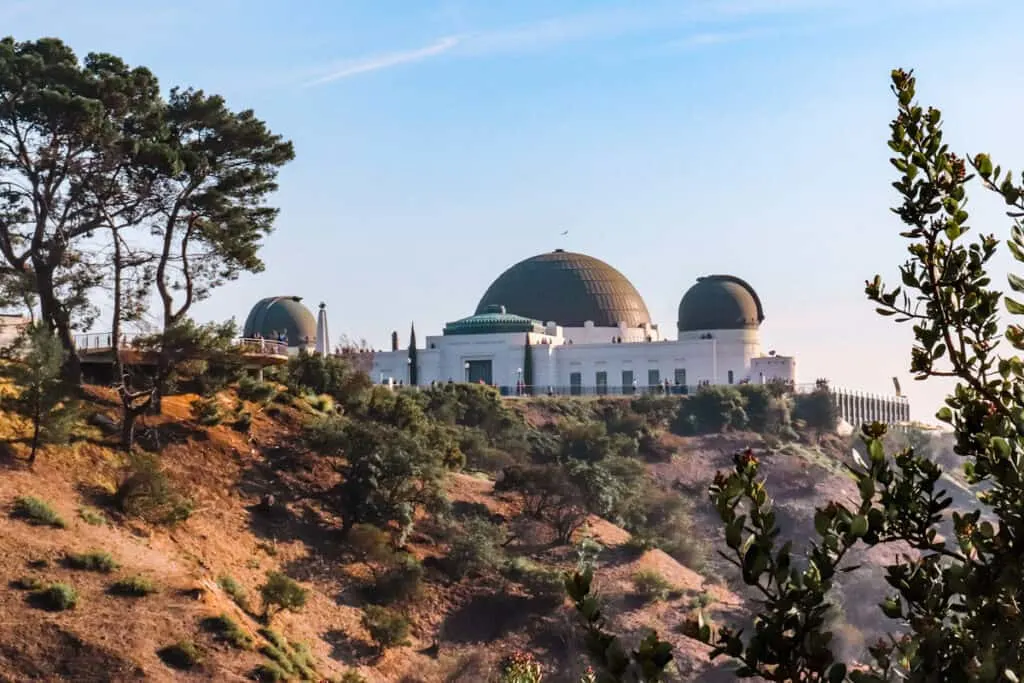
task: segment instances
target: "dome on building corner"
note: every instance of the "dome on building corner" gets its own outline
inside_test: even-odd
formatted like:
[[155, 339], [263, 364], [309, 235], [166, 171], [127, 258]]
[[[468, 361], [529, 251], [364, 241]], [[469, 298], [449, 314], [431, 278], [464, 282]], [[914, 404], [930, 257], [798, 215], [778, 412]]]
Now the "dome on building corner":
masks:
[[726, 330], [755, 329], [765, 320], [761, 301], [755, 290], [745, 281], [737, 277], [729, 275], [710, 275], [698, 278], [697, 283], [685, 293], [679, 305], [678, 311], [677, 328], [679, 332], [711, 330]]
[[599, 327], [615, 327], [624, 322], [630, 327], [638, 327], [651, 322], [646, 304], [634, 286], [622, 273], [603, 261], [586, 255], [558, 250], [529, 258], [513, 265], [498, 277], [483, 295], [476, 309], [478, 315], [495, 309], [489, 307], [503, 306], [509, 314], [547, 323], [554, 322], [564, 327], [583, 327], [587, 320]]
[[271, 339], [282, 333], [287, 335], [289, 347], [312, 344], [316, 338], [317, 326], [316, 319], [308, 308], [301, 303], [301, 296], [277, 296], [262, 299], [252, 308], [246, 319], [243, 330], [243, 337], [252, 338], [258, 335]]

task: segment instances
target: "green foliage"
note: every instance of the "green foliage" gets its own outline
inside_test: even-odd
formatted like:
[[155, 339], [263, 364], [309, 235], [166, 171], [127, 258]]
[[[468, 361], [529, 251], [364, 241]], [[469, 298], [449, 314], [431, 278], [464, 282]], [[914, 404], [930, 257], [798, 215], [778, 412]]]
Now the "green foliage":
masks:
[[243, 586], [236, 581], [232, 576], [224, 575], [218, 578], [217, 582], [221, 589], [240, 607], [244, 610], [248, 610], [248, 599], [246, 591]]
[[532, 395], [534, 391], [534, 357], [529, 333], [525, 334], [524, 355], [522, 373], [523, 391], [528, 395]]
[[248, 650], [252, 648], [252, 639], [233, 618], [226, 614], [222, 614], [204, 619], [200, 624], [204, 629], [212, 633], [219, 639], [237, 649]]
[[180, 642], [167, 646], [158, 650], [157, 654], [166, 665], [172, 668], [185, 671], [194, 669], [202, 663], [203, 659], [203, 655], [197, 646], [193, 643], [189, 641], [180, 641]]
[[414, 386], [418, 385], [419, 368], [417, 343], [414, 325], [411, 325], [410, 332], [410, 336], [408, 352], [409, 378], [409, 385]]
[[262, 683], [278, 683], [289, 680], [289, 674], [279, 665], [275, 662], [263, 662], [253, 670], [252, 675], [253, 679]]
[[705, 546], [693, 524], [687, 500], [674, 491], [667, 491], [647, 481], [643, 486], [636, 487], [630, 495], [625, 497], [628, 506], [623, 516], [623, 525], [632, 535], [629, 544], [641, 551], [659, 548], [687, 567], [699, 572], [703, 568], [707, 553]]
[[371, 595], [373, 600], [382, 604], [391, 604], [397, 602], [404, 602], [415, 599], [420, 593], [424, 572], [423, 566], [417, 558], [409, 554], [403, 553], [396, 553], [394, 558], [383, 573], [376, 577], [371, 588]]
[[364, 608], [361, 622], [380, 652], [393, 647], [409, 645], [408, 637], [410, 628], [410, 620], [403, 614], [390, 608], [374, 605], [370, 605]]
[[34, 463], [40, 447], [49, 444], [65, 444], [70, 439], [71, 431], [79, 419], [80, 405], [73, 395], [73, 386], [64, 380], [62, 373], [68, 355], [60, 341], [49, 328], [42, 324], [36, 324], [27, 328], [15, 343], [11, 361], [0, 364], [0, 370], [14, 384], [18, 391], [14, 398], [2, 398], [2, 407], [28, 419], [31, 426], [29, 463]]
[[191, 406], [193, 419], [201, 425], [211, 427], [220, 424], [223, 420], [223, 415], [220, 403], [216, 396], [210, 397], [201, 397], [192, 401]]
[[565, 598], [564, 579], [560, 571], [544, 567], [523, 557], [516, 557], [506, 563], [503, 572], [506, 577], [518, 583], [524, 588], [535, 598], [553, 605], [561, 605]]
[[72, 569], [105, 573], [110, 573], [119, 568], [118, 564], [109, 553], [102, 551], [91, 551], [83, 553], [72, 553], [65, 556], [65, 564]]
[[105, 526], [110, 523], [106, 516], [99, 510], [92, 508], [84, 507], [79, 509], [79, 517], [88, 524], [94, 526]]
[[63, 529], [67, 527], [66, 523], [48, 503], [38, 498], [30, 496], [22, 496], [15, 499], [11, 515], [12, 517], [26, 521], [30, 524]]
[[398, 420], [399, 424], [393, 426], [377, 422], [351, 421], [334, 433], [340, 437], [335, 445], [345, 456], [345, 461], [337, 466], [344, 480], [327, 498], [343, 519], [343, 533], [347, 534], [355, 524], [368, 523], [383, 526], [393, 523], [398, 525], [400, 540], [412, 530], [418, 507], [434, 512], [444, 509], [447, 500], [444, 489], [444, 481], [451, 444], [438, 443], [437, 434], [429, 431], [418, 408], [412, 403], [399, 401], [390, 408], [379, 407], [390, 412], [404, 402], [410, 409], [409, 420]]
[[632, 577], [632, 583], [637, 594], [646, 600], [651, 601], [659, 601], [666, 600], [675, 589], [673, 585], [659, 572], [653, 569], [644, 569], [636, 572]]
[[45, 584], [39, 577], [20, 577], [10, 582], [10, 586], [15, 589], [31, 591], [35, 591], [43, 588]]
[[589, 655], [600, 668], [598, 681], [605, 683], [617, 683], [627, 681], [650, 683], [662, 680], [663, 674], [673, 658], [671, 645], [659, 639], [653, 631], [644, 637], [635, 649], [628, 652], [617, 637], [607, 631], [605, 617], [598, 597], [592, 593], [593, 566], [583, 566], [576, 571], [566, 575], [565, 587], [584, 628], [584, 644]]
[[78, 593], [71, 584], [61, 583], [53, 583], [29, 595], [29, 602], [38, 608], [50, 611], [63, 611], [75, 608], [78, 603]]
[[[936, 417], [952, 426], [967, 485], [973, 488], [978, 505], [953, 511], [938, 462], [907, 444], [895, 453], [886, 453], [884, 424], [863, 424], [864, 456], [856, 455], [850, 468], [860, 495], [852, 504], [832, 502], [815, 512], [816, 539], [798, 558], [791, 541], [776, 547], [779, 530], [757, 458], [749, 451], [735, 456], [733, 472], [718, 474], [710, 493], [726, 528], [726, 542], [745, 582], [761, 594], [755, 629], [748, 635], [691, 621], [687, 632], [740, 662], [739, 675], [759, 675], [769, 680], [875, 683], [886, 681], [1017, 681], [1024, 673], [1024, 619], [1017, 598], [1024, 575], [1019, 556], [1020, 519], [1024, 516], [1024, 479], [1020, 474], [1024, 365], [1019, 356], [995, 354], [1003, 336], [1015, 351], [1024, 350], [1024, 329], [1015, 324], [1001, 331], [998, 319], [1000, 292], [990, 288], [989, 264], [996, 251], [996, 238], [983, 234], [968, 243], [967, 164], [943, 143], [940, 111], [916, 104], [913, 74], [898, 70], [891, 74], [899, 111], [891, 126], [892, 163], [902, 176], [894, 185], [902, 199], [895, 211], [907, 226], [901, 235], [909, 241], [910, 259], [900, 268], [901, 286], [887, 288], [878, 276], [866, 283], [866, 293], [880, 314], [915, 325], [910, 365], [917, 378], [953, 377], [959, 382]], [[832, 642], [829, 593], [838, 572], [858, 570], [841, 564], [852, 549], [894, 544], [910, 547], [884, 568], [890, 593], [879, 606], [895, 632], [868, 649], [872, 662], [866, 671], [837, 660]], [[1016, 262], [1024, 262], [1024, 186], [981, 153], [969, 161], [987, 188], [1002, 195], [1013, 221], [1009, 249]], [[1010, 315], [1024, 314], [1024, 307], [1007, 297], [1003, 301]], [[1024, 292], [1024, 280], [1010, 274], [1010, 289]]]
[[342, 676], [339, 683], [367, 683], [366, 679], [355, 669], [348, 669]]
[[158, 589], [151, 579], [136, 575], [117, 580], [110, 586], [109, 591], [112, 595], [124, 597], [144, 597], [156, 593]]
[[717, 433], [733, 429], [744, 429], [748, 421], [744, 406], [744, 398], [736, 386], [701, 386], [697, 392], [683, 399], [672, 427], [673, 432], [682, 435]]
[[175, 524], [188, 518], [192, 511], [192, 503], [175, 489], [157, 458], [148, 454], [133, 454], [128, 463], [114, 497], [114, 502], [123, 513], [140, 518], [154, 524]]
[[275, 386], [269, 382], [261, 381], [251, 376], [245, 375], [239, 381], [237, 387], [237, 392], [239, 397], [244, 400], [265, 404], [272, 400], [277, 392]]
[[[790, 427], [790, 411], [786, 396], [777, 396], [769, 385], [753, 384], [745, 384], [736, 386], [743, 400], [747, 426], [750, 430], [763, 434], [777, 434]], [[809, 425], [821, 431], [834, 430], [837, 423], [838, 414], [829, 395], [829, 406], [836, 417], [829, 427], [827, 421], [822, 419], [813, 411], [819, 406], [804, 405], [805, 415], [800, 417]], [[793, 399], [799, 406], [801, 399], [806, 403], [807, 395], [796, 395]], [[813, 413], [813, 417], [808, 419], [807, 413]]]
[[266, 582], [259, 588], [264, 610], [264, 615], [268, 620], [272, 615], [272, 611], [278, 611], [284, 609], [291, 611], [300, 611], [305, 605], [308, 598], [308, 590], [282, 572], [271, 571], [266, 574]]
[[793, 418], [802, 421], [806, 427], [819, 433], [834, 432], [840, 419], [839, 410], [831, 393], [827, 387], [819, 387], [810, 393], [794, 394], [793, 399]]
[[447, 572], [455, 579], [461, 579], [472, 574], [480, 573], [498, 566], [503, 559], [502, 544], [505, 539], [501, 527], [481, 518], [471, 518], [464, 522], [461, 529], [454, 534], [445, 562]]
[[292, 394], [299, 396], [308, 393], [330, 396], [347, 411], [362, 401], [364, 394], [372, 388], [372, 383], [366, 373], [361, 371], [346, 358], [342, 356], [311, 354], [301, 349], [299, 354], [289, 360], [284, 380]]

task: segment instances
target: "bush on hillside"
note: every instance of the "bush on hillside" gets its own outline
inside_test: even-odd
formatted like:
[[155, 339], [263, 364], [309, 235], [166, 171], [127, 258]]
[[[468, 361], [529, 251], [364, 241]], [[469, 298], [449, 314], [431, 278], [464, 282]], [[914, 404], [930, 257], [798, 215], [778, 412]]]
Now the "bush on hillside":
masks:
[[53, 583], [46, 587], [29, 594], [29, 601], [34, 607], [50, 611], [63, 611], [75, 608], [79, 599], [77, 591], [70, 584], [62, 583]]
[[238, 396], [244, 400], [251, 401], [257, 403], [266, 403], [272, 400], [276, 393], [276, 389], [274, 385], [268, 382], [259, 380], [251, 376], [246, 375], [239, 380], [237, 388]]
[[403, 614], [390, 608], [374, 605], [370, 605], [363, 609], [362, 625], [369, 633], [371, 638], [377, 646], [379, 653], [393, 647], [409, 645], [408, 637], [411, 624], [409, 619]]
[[211, 427], [220, 424], [223, 420], [223, 412], [219, 401], [216, 396], [210, 396], [197, 398], [191, 402], [191, 407], [193, 419], [200, 425]]
[[821, 434], [835, 431], [840, 418], [838, 409], [833, 396], [827, 387], [819, 387], [808, 393], [798, 393], [793, 395], [793, 419], [802, 421], [808, 429]]
[[739, 393], [743, 397], [747, 428], [761, 434], [777, 434], [790, 426], [790, 413], [788, 401], [786, 396], [776, 397], [767, 385], [755, 384], [744, 384], [737, 387]]
[[452, 578], [459, 579], [494, 568], [500, 564], [503, 555], [502, 546], [505, 539], [501, 527], [481, 518], [472, 518], [465, 521], [459, 531], [454, 534], [444, 563], [447, 572]]
[[719, 433], [724, 431], [743, 429], [747, 424], [747, 417], [744, 407], [744, 399], [736, 386], [702, 386], [693, 394], [683, 399], [680, 404], [679, 411], [672, 425], [673, 434], [685, 435]]
[[298, 611], [304, 607], [308, 598], [308, 590], [282, 572], [271, 571], [266, 574], [266, 581], [259, 589], [262, 600], [264, 618], [269, 621], [274, 613], [281, 610]]
[[143, 519], [151, 523], [172, 524], [186, 520], [192, 513], [192, 503], [176, 490], [156, 457], [149, 454], [137, 454], [132, 456], [124, 472], [120, 483], [114, 495], [114, 502], [123, 513]]
[[21, 496], [15, 500], [11, 514], [12, 517], [23, 520], [30, 524], [42, 526], [48, 526], [61, 529], [66, 528], [67, 524], [47, 502], [32, 496]]

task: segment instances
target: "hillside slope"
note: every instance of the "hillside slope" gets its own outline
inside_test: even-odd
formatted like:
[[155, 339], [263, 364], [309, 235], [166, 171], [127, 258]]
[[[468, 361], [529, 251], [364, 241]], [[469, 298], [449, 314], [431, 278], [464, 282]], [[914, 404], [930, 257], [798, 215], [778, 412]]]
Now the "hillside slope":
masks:
[[[436, 568], [445, 551], [427, 523], [411, 536], [409, 548], [427, 570], [420, 596], [401, 609], [413, 620], [408, 644], [378, 654], [361, 622], [367, 567], [352, 559], [338, 536], [338, 522], [317, 502], [338, 475], [300, 442], [303, 408], [283, 405], [266, 410], [252, 404], [253, 422], [248, 435], [224, 425], [203, 428], [191, 419], [191, 395], [166, 398], [162, 417], [148, 417], [140, 441], [160, 437], [162, 463], [176, 488], [191, 497], [195, 508], [187, 520], [173, 526], [151, 524], [120, 514], [110, 499], [123, 475], [125, 457], [100, 427], [85, 427], [71, 447], [46, 449], [32, 471], [25, 467], [16, 443], [0, 462], [0, 503], [12, 514], [20, 497], [35, 497], [47, 502], [66, 523], [66, 529], [35, 525], [14, 514], [0, 515], [0, 577], [14, 584], [0, 596], [0, 680], [211, 680], [251, 680], [255, 670], [273, 660], [272, 640], [288, 639], [295, 676], [337, 678], [354, 668], [368, 681], [486, 681], [502, 657], [517, 650], [529, 650], [548, 666], [551, 681], [576, 681], [585, 664], [573, 613], [556, 599], [542, 599], [496, 573], [455, 581]], [[657, 549], [637, 554], [626, 530], [593, 517], [582, 532], [601, 545], [598, 586], [618, 631], [633, 638], [654, 627], [677, 647], [676, 680], [728, 680], [727, 672], [710, 667], [705, 649], [679, 635], [677, 625], [697, 608], [719, 621], [743, 620], [742, 599], [729, 585], [733, 571], [712, 559], [699, 574]], [[707, 545], [718, 541], [718, 525], [703, 493], [717, 469], [729, 466], [730, 453], [745, 446], [765, 447], [759, 436], [741, 433], [706, 437], [659, 435], [672, 460], [649, 465], [652, 474], [693, 501], [694, 531]], [[770, 485], [792, 530], [798, 530], [820, 501], [846, 493], [851, 484], [835, 464], [840, 442], [820, 448], [789, 446], [768, 457]], [[460, 473], [449, 476], [447, 489], [454, 508], [481, 508], [509, 529], [519, 514], [517, 500], [494, 491], [494, 480], [482, 474]], [[283, 571], [311, 591], [303, 610], [273, 616], [271, 633], [261, 633], [259, 589], [269, 571]], [[576, 563], [575, 547], [528, 542], [522, 533], [508, 551], [539, 566], [566, 569]], [[66, 611], [40, 610], [31, 591], [13, 585], [68, 583], [79, 593], [78, 605]], [[110, 574], [67, 567], [69, 553], [107, 552], [118, 565]], [[235, 621], [254, 643], [246, 650], [233, 646], [211, 628], [209, 619], [223, 614]], [[641, 571], [660, 575], [672, 589], [662, 601], [637, 596], [634, 578]], [[193, 643], [202, 661], [186, 673], [170, 666], [165, 648], [177, 643]], [[158, 590], [142, 598], [111, 594], [114, 581], [136, 576], [147, 578]], [[92, 388], [90, 411], [112, 417], [116, 411], [110, 393]], [[24, 426], [0, 412], [0, 427], [9, 438]], [[225, 590], [232, 582], [243, 588], [248, 598], [236, 601]], [[542, 424], [551, 418], [535, 411], [528, 419]], [[221, 397], [227, 405], [238, 401], [233, 395]]]

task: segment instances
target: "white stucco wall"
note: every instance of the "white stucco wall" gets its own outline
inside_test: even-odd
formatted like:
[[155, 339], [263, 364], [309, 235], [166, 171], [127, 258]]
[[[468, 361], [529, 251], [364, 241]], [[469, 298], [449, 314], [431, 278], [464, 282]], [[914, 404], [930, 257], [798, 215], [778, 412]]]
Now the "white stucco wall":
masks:
[[[531, 334], [535, 386], [564, 388], [572, 385], [573, 375], [578, 373], [580, 386], [590, 388], [598, 385], [598, 373], [604, 372], [609, 391], [618, 392], [623, 385], [623, 373], [631, 371], [638, 387], [648, 386], [651, 371], [657, 371], [657, 382], [675, 384], [678, 370], [680, 383], [694, 388], [702, 383], [719, 384], [762, 381], [761, 374], [795, 381], [795, 362], [789, 357], [761, 357], [758, 330], [701, 331], [684, 333], [681, 340], [625, 343], [610, 343], [612, 335], [605, 333], [618, 328], [551, 328], [552, 334]], [[514, 387], [523, 366], [525, 334], [475, 334], [426, 337], [426, 348], [418, 351], [419, 385], [428, 385], [433, 381], [464, 381], [466, 377], [465, 362], [491, 360], [493, 382], [500, 386]], [[379, 352], [374, 355], [373, 379], [379, 382], [391, 378], [408, 383], [408, 350], [404, 349], [394, 352]], [[602, 343], [567, 343], [571, 333], [585, 329], [587, 334], [602, 335], [609, 340]]]

